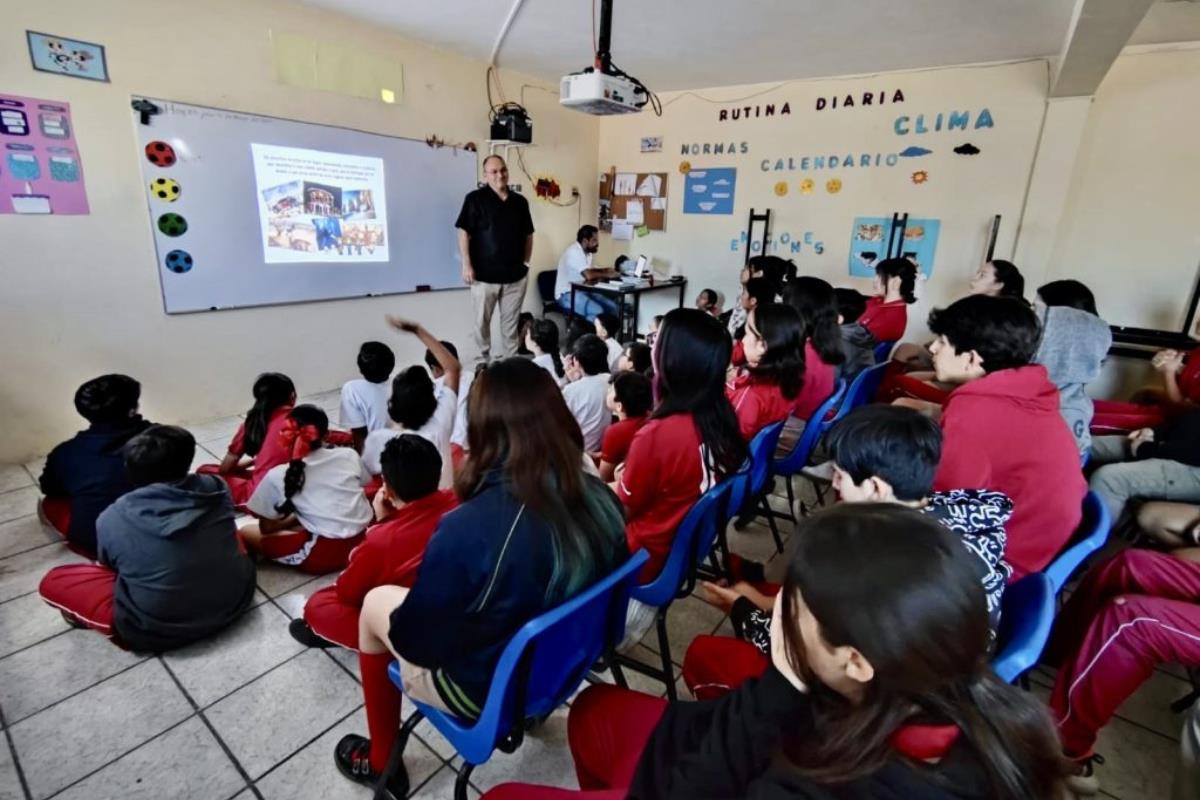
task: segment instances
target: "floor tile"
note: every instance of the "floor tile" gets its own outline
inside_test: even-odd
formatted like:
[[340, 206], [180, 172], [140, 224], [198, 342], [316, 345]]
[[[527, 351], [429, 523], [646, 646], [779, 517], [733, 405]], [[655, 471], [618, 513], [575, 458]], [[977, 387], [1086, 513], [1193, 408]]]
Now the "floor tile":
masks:
[[[344, 778], [336, 767], [332, 755], [337, 742], [347, 733], [366, 734], [365, 712], [360, 710], [313, 742], [258, 781], [257, 785], [265, 800], [322, 800], [329, 798], [371, 798], [371, 791]], [[444, 765], [443, 760], [422, 742], [413, 738], [406, 747], [404, 761], [412, 787], [422, 784]]]
[[314, 576], [274, 562], [266, 561], [260, 561], [257, 565], [257, 583], [260, 589], [269, 597], [273, 598], [287, 593], [302, 585], [311, 581]]
[[[457, 774], [453, 768], [448, 766], [443, 768], [438, 772], [424, 785], [419, 788], [412, 796], [413, 800], [453, 800]], [[479, 790], [469, 784], [468, 789], [468, 797], [473, 799], [481, 796]]]
[[355, 679], [361, 682], [361, 677], [358, 653], [338, 647], [334, 647], [325, 650], [325, 653], [339, 663], [353, 674]]
[[574, 766], [567, 743], [567, 708], [558, 710], [540, 726], [526, 735], [521, 747], [511, 755], [496, 751], [488, 761], [475, 769], [471, 776], [471, 783], [482, 791], [486, 791], [496, 785], [513, 781], [566, 788], [578, 788]]
[[[728, 528], [726, 536], [730, 552], [746, 558], [764, 563], [778, 552], [769, 527], [764, 523], [757, 521], [741, 531], [735, 530], [731, 523]], [[780, 521], [779, 525], [786, 544], [785, 527], [787, 523]]]
[[10, 654], [63, 632], [69, 629], [59, 611], [45, 604], [37, 594], [31, 594], [0, 604], [0, 657]]
[[1096, 767], [1096, 774], [1103, 790], [1124, 800], [1164, 799], [1169, 797], [1174, 766], [1178, 759], [1178, 747], [1176, 743], [1119, 719], [1114, 719], [1100, 733], [1095, 749], [1105, 757], [1107, 763]]
[[287, 592], [276, 597], [275, 601], [291, 620], [302, 616], [304, 607], [309, 597], [318, 591], [332, 585], [336, 582], [338, 575], [335, 573], [318, 577]]
[[198, 440], [198, 445], [211, 455], [216, 463], [222, 461], [228, 450], [232, 435], [201, 441]]
[[165, 662], [197, 704], [204, 708], [305, 649], [288, 634], [286, 617], [269, 602], [249, 610], [233, 625], [213, 637], [165, 655]]
[[22, 466], [17, 464], [0, 466], [0, 493], [7, 492], [16, 489], [33, 486], [34, 482], [28, 471]]
[[40, 490], [33, 486], [28, 486], [0, 494], [0, 523], [26, 516], [36, 512], [37, 502], [40, 496]]
[[23, 466], [29, 474], [35, 485], [40, 478], [46, 464], [47, 459], [44, 455], [25, 463]]
[[62, 538], [42, 524], [35, 513], [31, 515], [0, 523], [0, 559], [47, 545], [61, 542]]
[[120, 798], [124, 800], [160, 800], [164, 798], [186, 798], [190, 800], [227, 800], [245, 786], [244, 780], [205, 724], [197, 717], [193, 717], [136, 749], [58, 795], [54, 800], [92, 800], [96, 798]]
[[320, 652], [308, 651], [263, 676], [217, 703], [204, 713], [252, 778], [256, 779], [339, 721], [362, 703], [360, 686]]
[[24, 794], [8, 743], [5, 737], [0, 736], [0, 800], [24, 800]]
[[151, 739], [189, 716], [193, 709], [160, 663], [151, 659], [82, 693], [12, 726], [11, 731], [17, 752], [35, 800], [47, 797]]
[[1173, 739], [1178, 740], [1183, 719], [1182, 715], [1174, 714], [1170, 709], [1170, 705], [1191, 691], [1190, 683], [1155, 671], [1149, 680], [1142, 684], [1116, 711], [1118, 716], [1149, 728]]
[[85, 563], [85, 559], [67, 549], [65, 545], [59, 543], [45, 546], [0, 559], [0, 603], [34, 592], [47, 571], [55, 566], [74, 563]]
[[[667, 629], [672, 661], [677, 664], [681, 663], [687, 648], [693, 639], [699, 634], [711, 634], [726, 616], [718, 609], [694, 597], [687, 597], [672, 603], [667, 615]], [[658, 637], [654, 627], [641, 639], [641, 644], [657, 654], [658, 651]]]
[[90, 631], [72, 630], [0, 660], [0, 704], [7, 722], [11, 725], [71, 695], [84, 690], [144, 660], [144, 656], [131, 653], [114, 645], [106, 638]]

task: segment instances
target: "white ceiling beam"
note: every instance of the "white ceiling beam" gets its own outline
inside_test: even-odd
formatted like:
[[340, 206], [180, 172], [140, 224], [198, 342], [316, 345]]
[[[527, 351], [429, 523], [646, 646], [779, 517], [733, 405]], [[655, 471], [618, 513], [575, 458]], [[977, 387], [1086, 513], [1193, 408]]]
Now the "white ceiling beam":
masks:
[[1155, 0], [1076, 0], [1073, 16], [1059, 60], [1051, 96], [1057, 98], [1093, 95]]

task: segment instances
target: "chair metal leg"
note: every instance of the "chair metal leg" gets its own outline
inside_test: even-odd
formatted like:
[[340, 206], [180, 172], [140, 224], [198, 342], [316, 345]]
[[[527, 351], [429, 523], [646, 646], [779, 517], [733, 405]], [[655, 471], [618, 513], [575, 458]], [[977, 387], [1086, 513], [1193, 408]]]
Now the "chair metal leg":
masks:
[[783, 544], [776, 520], [776, 518], [769, 505], [768, 498], [764, 495], [761, 500], [761, 504], [763, 512], [767, 519], [777, 549], [777, 553], [782, 553], [784, 549]]
[[785, 477], [788, 501], [789, 519], [793, 524], [797, 522], [795, 511], [795, 505], [796, 501], [792, 481], [792, 476]]
[[392, 749], [386, 766], [375, 785], [374, 790], [374, 800], [385, 800], [389, 795], [386, 789], [387, 784], [391, 778], [398, 770], [403, 768], [403, 754], [410, 736], [420, 722], [425, 718], [422, 712], [415, 710], [404, 723], [401, 727]]
[[469, 777], [475, 766], [464, 760], [459, 769], [455, 784], [454, 796], [455, 800], [468, 800], [468, 795]]
[[609, 667], [616, 685], [622, 688], [628, 688], [628, 683], [623, 670], [620, 664], [614, 657], [609, 664]]
[[666, 685], [668, 702], [676, 702], [678, 698], [674, 680], [673, 667], [671, 660], [665, 613], [659, 612], [656, 622], [660, 653], [663, 665], [663, 679]]

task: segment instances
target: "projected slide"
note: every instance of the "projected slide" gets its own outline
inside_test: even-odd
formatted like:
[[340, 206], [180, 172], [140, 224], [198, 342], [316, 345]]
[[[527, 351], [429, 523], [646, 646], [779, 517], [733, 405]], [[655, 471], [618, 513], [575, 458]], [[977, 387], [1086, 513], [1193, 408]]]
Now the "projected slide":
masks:
[[251, 143], [262, 230], [264, 260], [268, 263], [388, 261], [387, 223], [383, 160], [378, 158]]

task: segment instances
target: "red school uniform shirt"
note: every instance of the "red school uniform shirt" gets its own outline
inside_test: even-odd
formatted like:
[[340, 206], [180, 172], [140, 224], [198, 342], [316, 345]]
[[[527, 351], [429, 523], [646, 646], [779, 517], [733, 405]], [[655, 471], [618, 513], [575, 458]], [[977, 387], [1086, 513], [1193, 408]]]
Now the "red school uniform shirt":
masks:
[[726, 395], [734, 409], [742, 436], [749, 442], [763, 427], [787, 418], [794, 407], [795, 400], [785, 398], [779, 385], [773, 382], [756, 376], [746, 369], [738, 373], [731, 382], [726, 384]]
[[682, 413], [648, 421], [634, 436], [617, 489], [617, 495], [625, 507], [627, 516], [626, 537], [630, 553], [644, 547], [651, 557], [639, 576], [643, 584], [652, 581], [661, 571], [671, 547], [676, 528], [702, 493], [712, 485], [712, 474], [706, 466], [706, 453], [692, 415]]
[[[253, 470], [248, 497], [253, 490], [273, 467], [290, 462], [291, 451], [280, 442], [280, 434], [293, 407], [285, 406], [274, 411], [268, 421], [267, 429], [258, 453], [253, 458]], [[236, 431], [228, 447], [229, 452], [239, 457], [245, 455], [245, 423], [243, 422]]]
[[346, 569], [338, 576], [335, 586], [338, 600], [344, 604], [360, 608], [366, 594], [372, 589], [382, 585], [412, 586], [414, 582], [428, 542], [445, 514], [457, 507], [459, 501], [452, 490], [443, 490], [434, 492], [407, 504], [383, 521], [368, 528], [364, 541], [352, 551]]
[[1200, 348], [1196, 348], [1186, 354], [1183, 367], [1177, 378], [1177, 384], [1183, 397], [1193, 403], [1200, 403]]
[[1043, 568], [1060, 552], [1080, 524], [1082, 501], [1087, 490], [1073, 436], [1059, 412], [1059, 394], [1041, 365], [1000, 370], [956, 388], [949, 396], [942, 413], [943, 444], [941, 460], [935, 478], [933, 490], [988, 489], [1009, 495], [1015, 510], [1006, 527], [1008, 539], [1005, 558], [1014, 568], [1014, 578]]
[[601, 460], [614, 465], [624, 463], [634, 437], [646, 422], [647, 418], [643, 416], [625, 419], [611, 424], [602, 438], [601, 451]]
[[903, 299], [885, 304], [882, 297], [871, 297], [866, 304], [866, 309], [857, 321], [879, 342], [892, 342], [900, 340], [903, 336], [907, 325], [907, 305]]
[[823, 361], [809, 339], [805, 344], [805, 367], [803, 383], [800, 392], [795, 400], [792, 414], [799, 419], [808, 420], [820, 405], [833, 393], [836, 383], [836, 369]]

